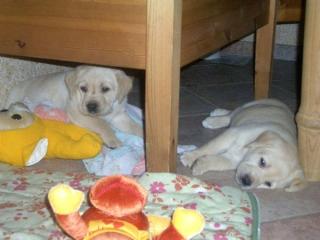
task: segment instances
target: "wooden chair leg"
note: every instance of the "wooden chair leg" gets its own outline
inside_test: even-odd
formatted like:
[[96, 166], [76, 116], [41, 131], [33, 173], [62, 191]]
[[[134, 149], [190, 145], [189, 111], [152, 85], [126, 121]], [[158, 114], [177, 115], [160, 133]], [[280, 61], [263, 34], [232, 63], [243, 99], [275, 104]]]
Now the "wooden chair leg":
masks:
[[275, 34], [276, 20], [277, 0], [270, 0], [269, 17], [268, 24], [260, 28], [256, 32], [255, 58], [255, 78], [254, 82], [255, 88], [254, 86], [255, 99], [267, 98], [269, 94], [269, 86], [271, 81], [272, 75], [273, 49], [274, 51], [274, 38]]
[[320, 31], [319, 27], [320, 19], [320, 1], [316, 0], [308, 0], [306, 5], [305, 28], [304, 40], [303, 63], [302, 85], [301, 100], [299, 111], [297, 115], [298, 131], [299, 155], [305, 174], [307, 180], [314, 181], [320, 181], [320, 158], [319, 160], [320, 152], [320, 110], [319, 106], [320, 98]]
[[182, 0], [147, 0], [147, 46], [146, 69], [146, 147], [147, 171], [158, 172], [163, 171], [168, 172], [172, 172], [176, 171], [176, 154], [177, 144], [178, 122], [179, 91], [180, 83], [180, 62], [181, 30]]

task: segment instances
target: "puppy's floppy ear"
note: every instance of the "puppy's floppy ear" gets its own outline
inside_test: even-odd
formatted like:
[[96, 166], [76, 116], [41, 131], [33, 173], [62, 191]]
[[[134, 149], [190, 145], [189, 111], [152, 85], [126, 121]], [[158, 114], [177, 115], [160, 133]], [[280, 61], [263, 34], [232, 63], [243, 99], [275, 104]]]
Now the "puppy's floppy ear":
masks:
[[74, 69], [66, 73], [65, 78], [64, 80], [69, 92], [69, 97], [74, 96], [75, 92], [76, 94], [77, 86], [77, 80], [79, 75], [83, 73], [82, 72], [90, 69], [91, 67], [87, 65], [81, 65], [79, 66], [78, 66]]
[[128, 94], [132, 88], [133, 80], [133, 79], [120, 70], [115, 70], [115, 74], [117, 79], [118, 86], [117, 87], [117, 92], [116, 99], [121, 103]]
[[306, 187], [307, 185], [307, 183], [304, 177], [302, 170], [299, 169], [299, 170], [294, 171], [292, 174], [292, 179], [288, 186], [285, 189], [286, 192], [294, 192], [299, 191]]
[[76, 91], [76, 84], [77, 74], [78, 68], [75, 69], [70, 71], [66, 73], [65, 78], [65, 83], [69, 92], [69, 95], [70, 97], [74, 95]]

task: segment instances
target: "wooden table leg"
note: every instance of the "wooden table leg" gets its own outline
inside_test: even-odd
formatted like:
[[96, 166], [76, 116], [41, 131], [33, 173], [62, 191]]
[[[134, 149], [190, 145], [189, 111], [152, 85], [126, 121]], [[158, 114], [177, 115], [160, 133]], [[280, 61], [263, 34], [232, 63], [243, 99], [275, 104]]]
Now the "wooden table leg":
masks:
[[277, 0], [270, 0], [269, 17], [268, 24], [260, 28], [256, 32], [255, 57], [255, 77], [254, 81], [255, 87], [255, 99], [267, 98], [269, 93], [269, 85], [271, 81], [272, 77], [272, 65], [273, 59], [274, 41], [276, 22]]
[[320, 14], [320, 0], [308, 0], [306, 6], [305, 29], [304, 40], [303, 63], [302, 85], [301, 102], [298, 114], [297, 113], [299, 153], [299, 157], [303, 167], [307, 180], [314, 181], [320, 181], [320, 105], [319, 107], [320, 99]]
[[176, 151], [177, 143], [178, 121], [179, 92], [180, 80], [180, 60], [181, 28], [182, 0], [147, 0], [147, 40], [146, 73], [146, 133], [146, 149], [147, 171], [158, 172], [162, 171], [169, 172], [174, 172], [176, 169]]

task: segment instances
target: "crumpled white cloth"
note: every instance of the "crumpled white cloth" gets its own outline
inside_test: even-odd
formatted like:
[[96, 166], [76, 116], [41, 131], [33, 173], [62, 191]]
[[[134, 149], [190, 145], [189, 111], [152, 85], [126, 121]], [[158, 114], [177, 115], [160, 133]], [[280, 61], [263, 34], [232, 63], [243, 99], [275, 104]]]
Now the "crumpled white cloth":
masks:
[[[105, 176], [115, 174], [138, 175], [142, 175], [145, 171], [145, 160], [144, 143], [143, 138], [133, 135], [126, 133], [121, 132], [115, 128], [116, 135], [123, 144], [121, 147], [114, 149], [109, 149], [104, 146], [102, 153], [95, 157], [95, 158], [83, 160], [86, 167], [89, 172], [101, 176]], [[141, 109], [129, 104], [127, 104], [126, 108], [130, 117], [132, 117], [133, 120], [142, 125], [143, 120], [142, 115]], [[179, 155], [180, 154], [186, 151], [190, 151], [196, 148], [194, 145], [179, 145], [177, 150]]]

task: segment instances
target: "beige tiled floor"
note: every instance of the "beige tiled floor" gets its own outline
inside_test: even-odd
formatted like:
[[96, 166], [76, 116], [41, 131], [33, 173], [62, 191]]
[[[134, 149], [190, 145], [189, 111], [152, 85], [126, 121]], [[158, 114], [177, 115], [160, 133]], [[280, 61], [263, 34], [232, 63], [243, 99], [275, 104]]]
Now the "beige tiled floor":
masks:
[[[199, 146], [218, 134], [222, 130], [216, 131], [202, 128], [201, 121], [216, 107], [232, 109], [248, 101], [253, 100], [252, 63], [246, 59], [225, 59], [219, 62], [203, 61], [191, 65], [184, 68], [181, 74], [179, 144], [194, 144]], [[261, 218], [261, 232], [262, 240], [280, 240], [284, 239], [297, 240], [308, 239], [312, 240], [320, 239], [320, 183], [310, 183], [308, 187], [301, 192], [289, 193], [279, 190], [258, 190], [254, 191], [260, 202]], [[297, 111], [299, 99], [300, 71], [295, 62], [275, 61], [273, 79], [271, 90], [271, 96], [280, 99], [289, 105], [293, 111]], [[56, 161], [44, 161], [36, 165], [37, 168], [57, 169], [61, 170], [86, 171], [82, 163], [78, 161], [54, 160]], [[209, 172], [199, 178], [223, 185], [237, 186], [233, 178], [234, 174], [231, 170], [224, 172]], [[143, 107], [143, 76], [143, 72], [127, 71], [138, 78], [132, 92], [129, 97], [130, 102]], [[178, 173], [190, 175], [190, 170], [185, 168], [178, 162]]]

